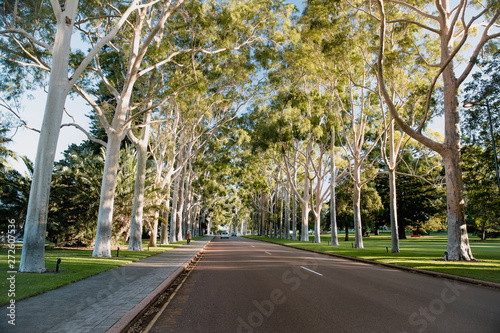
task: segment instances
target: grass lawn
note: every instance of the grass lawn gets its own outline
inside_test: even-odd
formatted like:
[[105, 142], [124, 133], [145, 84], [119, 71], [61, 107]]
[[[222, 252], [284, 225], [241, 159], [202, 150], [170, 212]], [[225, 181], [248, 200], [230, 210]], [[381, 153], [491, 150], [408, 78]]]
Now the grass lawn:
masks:
[[460, 262], [442, 261], [447, 245], [447, 233], [435, 233], [417, 238], [410, 238], [400, 241], [400, 253], [391, 253], [391, 239], [390, 232], [381, 232], [380, 236], [372, 236], [363, 239], [364, 249], [353, 249], [354, 235], [350, 234], [349, 241], [344, 241], [344, 234], [339, 234], [339, 247], [328, 246], [331, 235], [321, 235], [321, 244], [254, 236], [248, 237], [314, 250], [387, 263], [460, 276], [491, 282], [500, 283], [500, 239], [481, 241], [469, 234], [473, 256], [480, 262]]
[[[149, 240], [143, 240], [143, 252], [126, 251], [126, 247], [122, 246], [119, 252], [119, 257], [116, 257], [117, 249], [112, 250], [112, 258], [100, 258], [92, 257], [92, 249], [54, 249], [46, 248], [45, 255], [45, 264], [48, 272], [40, 274], [34, 273], [16, 273], [15, 288], [15, 299], [18, 300], [42, 293], [88, 277], [110, 269], [118, 267], [138, 260], [159, 253], [186, 243], [186, 241], [181, 241], [168, 245], [164, 245], [148, 250], [148, 246]], [[8, 268], [8, 252], [5, 244], [0, 247], [0, 279], [1, 283], [0, 304], [6, 304], [11, 299], [8, 295], [9, 289], [9, 284], [7, 279], [11, 274], [7, 274]], [[16, 269], [18, 268], [21, 255], [21, 245], [16, 243]], [[55, 273], [57, 258], [61, 258], [61, 263], [59, 269], [59, 273]], [[199, 239], [204, 237], [194, 237], [193, 240]]]

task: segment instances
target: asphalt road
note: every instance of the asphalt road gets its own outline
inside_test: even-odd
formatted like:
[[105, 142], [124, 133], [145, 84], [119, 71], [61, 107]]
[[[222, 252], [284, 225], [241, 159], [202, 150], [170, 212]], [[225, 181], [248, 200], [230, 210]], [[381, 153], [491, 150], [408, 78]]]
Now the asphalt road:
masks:
[[195, 270], [156, 322], [150, 332], [309, 332], [476, 332], [500, 333], [500, 291], [408, 272], [326, 256], [248, 239], [232, 237], [228, 240], [217, 238], [210, 244]]

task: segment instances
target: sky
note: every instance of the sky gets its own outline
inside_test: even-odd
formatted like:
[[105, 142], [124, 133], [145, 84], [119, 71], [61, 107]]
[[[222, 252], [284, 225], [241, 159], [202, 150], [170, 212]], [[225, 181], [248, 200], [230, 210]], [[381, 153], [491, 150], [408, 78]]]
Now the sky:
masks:
[[[27, 122], [30, 127], [40, 129], [43, 118], [44, 108], [46, 100], [46, 93], [42, 91], [37, 91], [32, 94], [33, 99], [23, 99], [20, 113], [21, 117]], [[14, 151], [19, 155], [24, 155], [34, 162], [36, 155], [38, 140], [39, 136], [37, 132], [24, 128], [20, 128], [13, 139], [13, 143], [7, 147]], [[66, 103], [66, 111], [73, 116], [76, 122], [84, 128], [88, 128], [89, 120], [86, 116], [90, 110], [90, 106], [80, 97], [68, 97]], [[63, 158], [62, 153], [73, 143], [78, 144], [86, 139], [85, 134], [73, 127], [63, 127], [61, 130], [55, 160], [57, 161]], [[432, 128], [443, 133], [444, 129], [442, 119], [439, 119], [430, 125]], [[22, 162], [11, 161], [12, 166], [21, 172], [27, 171]], [[296, 5], [301, 12], [304, 7], [303, 0], [288, 0], [289, 3]], [[63, 118], [63, 124], [74, 122], [66, 113]], [[75, 41], [80, 37], [74, 36]]]

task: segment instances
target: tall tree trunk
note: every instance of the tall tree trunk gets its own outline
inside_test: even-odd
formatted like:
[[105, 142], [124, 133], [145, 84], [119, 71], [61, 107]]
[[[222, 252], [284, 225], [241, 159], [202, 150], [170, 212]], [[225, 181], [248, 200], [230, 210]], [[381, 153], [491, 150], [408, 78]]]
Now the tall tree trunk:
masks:
[[389, 173], [390, 200], [390, 210], [391, 232], [391, 253], [399, 253], [399, 235], [398, 230], [397, 207], [396, 180], [396, 158], [394, 130], [394, 120], [391, 116], [390, 123], [390, 134], [389, 138], [390, 142], [390, 159], [388, 167]]
[[353, 209], [354, 221], [355, 239], [355, 243], [354, 248], [364, 248], [363, 243], [362, 232], [361, 209], [360, 205], [361, 201], [360, 171], [360, 167], [356, 160], [354, 163], [353, 177], [354, 178], [353, 193]]
[[[467, 261], [474, 260], [470, 247], [465, 220], [465, 203], [463, 189], [463, 183], [461, 167], [459, 107], [457, 95], [458, 86], [453, 66], [453, 61], [443, 71], [444, 92], [445, 126], [445, 149], [442, 155], [446, 178], [447, 207], [448, 211], [447, 217], [448, 227], [448, 241], [447, 250], [449, 260], [463, 260]], [[454, 45], [448, 45], [442, 40], [443, 49], [442, 55], [450, 55]], [[445, 35], [441, 38], [445, 40]]]
[[104, 171], [102, 182], [96, 234], [96, 238], [92, 256], [97, 257], [111, 257], [111, 238], [113, 214], [114, 201], [120, 155], [120, 146], [122, 139], [122, 134], [115, 131], [109, 131], [107, 144]]
[[290, 191], [286, 190], [285, 191], [285, 220], [285, 239], [290, 239]]
[[336, 164], [335, 157], [336, 159], [335, 152], [335, 132], [333, 132], [331, 139], [331, 150], [330, 154], [332, 166], [331, 169], [331, 187], [330, 210], [331, 234], [331, 246], [339, 246], [338, 237], [337, 227], [336, 210], [336, 179], [337, 173]]
[[283, 198], [281, 198], [280, 203], [280, 214], [279, 231], [279, 238], [282, 239], [283, 237], [283, 206], [284, 202]]
[[452, 151], [443, 157], [443, 161], [445, 169], [446, 177], [447, 209], [448, 235], [448, 240], [447, 251], [449, 260], [463, 260], [467, 261], [474, 260], [470, 247], [467, 230], [465, 222], [464, 207], [464, 201], [462, 179], [462, 175], [460, 167], [461, 163], [459, 162], [460, 156], [459, 151]]
[[390, 196], [390, 210], [391, 232], [391, 253], [400, 253], [399, 246], [399, 233], [398, 229], [397, 208], [396, 185], [396, 174], [394, 169], [389, 169], [389, 174]]
[[154, 218], [151, 224], [150, 238], [149, 241], [149, 247], [157, 247], [158, 225], [159, 216], [159, 212], [157, 209], [155, 212]]
[[309, 241], [308, 225], [308, 221], [310, 210], [309, 199], [310, 195], [309, 191], [310, 191], [309, 185], [310, 187], [310, 182], [308, 173], [306, 171], [306, 174], [304, 182], [304, 197], [301, 201], [302, 212], [301, 231], [301, 241]]
[[178, 191], [180, 179], [179, 175], [177, 175], [174, 181], [174, 189], [172, 193], [172, 198], [173, 196], [172, 203], [171, 217], [170, 230], [170, 242], [173, 243], [177, 241], [177, 235], [176, 231], [177, 223], [177, 217], [178, 203], [177, 205], [178, 197]]
[[169, 236], [168, 229], [169, 223], [168, 223], [170, 204], [170, 199], [167, 199], [163, 212], [162, 216], [163, 218], [161, 226], [160, 243], [162, 245], [170, 244], [169, 243]]
[[148, 155], [148, 146], [150, 134], [150, 127], [149, 123], [151, 119], [151, 112], [146, 112], [144, 122], [146, 124], [142, 129], [141, 138], [135, 144], [137, 155], [137, 170], [135, 182], [131, 224], [129, 244], [128, 251], [142, 251], [143, 216], [145, 195], [145, 187], [146, 171]]
[[182, 171], [182, 173], [181, 178], [179, 183], [178, 198], [178, 204], [176, 222], [176, 234], [177, 241], [180, 241], [184, 239], [183, 235], [184, 229], [183, 227], [184, 223], [183, 218], [184, 210], [185, 196], [184, 194], [186, 177], [186, 173], [187, 171], [185, 166]]
[[321, 227], [320, 225], [321, 221], [321, 214], [314, 214], [315, 222], [315, 226], [314, 230], [315, 234], [314, 241], [316, 243], [321, 243], [320, 233]]
[[292, 228], [292, 240], [297, 240], [297, 201], [295, 193], [292, 192], [292, 222], [291, 220]]
[[50, 74], [48, 92], [44, 115], [38, 145], [31, 185], [26, 220], [24, 228], [24, 241], [19, 270], [21, 272], [45, 272], [45, 240], [51, 180], [57, 145], [64, 109], [65, 101], [70, 89], [68, 77], [68, 68], [71, 38], [79, 1], [69, 0], [65, 2], [66, 9], [59, 13], [53, 49], [52, 66]]
[[261, 206], [260, 215], [259, 232], [259, 236], [265, 236], [266, 217], [267, 203], [266, 195], [263, 193], [261, 197]]

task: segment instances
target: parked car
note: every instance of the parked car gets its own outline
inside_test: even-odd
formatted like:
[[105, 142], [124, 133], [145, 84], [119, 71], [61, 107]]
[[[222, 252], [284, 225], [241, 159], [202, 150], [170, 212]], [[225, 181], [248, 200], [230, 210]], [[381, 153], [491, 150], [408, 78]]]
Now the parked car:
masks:
[[226, 232], [222, 232], [220, 238], [221, 236], [221, 239], [225, 238], [229, 239], [229, 234]]
[[232, 237], [234, 237], [232, 236], [237, 237], [237, 232], [233, 232], [231, 235]]

